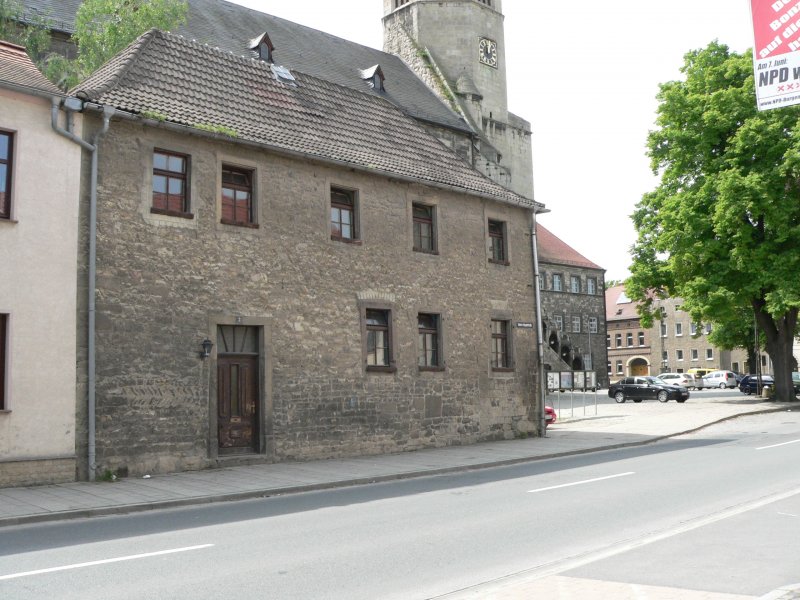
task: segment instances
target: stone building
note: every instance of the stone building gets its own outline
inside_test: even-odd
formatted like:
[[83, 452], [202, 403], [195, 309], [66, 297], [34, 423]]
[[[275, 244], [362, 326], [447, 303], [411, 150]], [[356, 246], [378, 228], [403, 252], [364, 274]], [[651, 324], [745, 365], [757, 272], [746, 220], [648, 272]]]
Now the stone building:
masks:
[[51, 126], [51, 99], [62, 94], [37, 70], [23, 48], [0, 41], [0, 257], [0, 373], [0, 486], [69, 481], [75, 477], [76, 317], [76, 272], [78, 240], [78, 207], [81, 149], [56, 133]]
[[100, 144], [97, 219], [97, 468], [133, 474], [200, 468], [242, 459], [275, 461], [389, 452], [507, 438], [538, 431], [536, 331], [516, 324], [535, 322], [530, 228], [538, 205], [480, 175], [385, 99], [252, 58], [238, 56], [173, 35], [152, 30], [75, 90], [90, 120], [87, 135], [98, 127], [100, 107], [115, 114]]
[[607, 385], [606, 314], [606, 298], [604, 294], [604, 270], [566, 244], [541, 225], [537, 223], [538, 254], [544, 336], [547, 347], [545, 361], [549, 370], [594, 370], [598, 385]]
[[658, 299], [653, 306], [661, 312], [662, 317], [649, 328], [642, 328], [636, 305], [625, 294], [623, 284], [608, 289], [606, 293], [608, 337], [608, 373], [611, 380], [632, 375], [655, 375], [666, 372], [687, 372], [693, 368], [713, 370], [723, 369], [743, 373], [749, 370], [746, 352], [742, 349], [726, 350], [713, 346], [707, 339], [713, 325], [692, 323], [687, 312], [681, 310], [682, 300], [678, 298]]

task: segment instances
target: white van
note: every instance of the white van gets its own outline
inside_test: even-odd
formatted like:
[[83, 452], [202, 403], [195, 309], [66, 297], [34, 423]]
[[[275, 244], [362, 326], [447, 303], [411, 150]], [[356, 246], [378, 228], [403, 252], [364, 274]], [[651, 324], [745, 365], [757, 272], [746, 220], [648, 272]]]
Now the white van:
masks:
[[733, 388], [737, 387], [736, 378], [734, 372], [723, 370], [716, 370], [718, 371], [713, 371], [707, 374], [703, 377], [706, 387], [725, 389], [728, 388]]

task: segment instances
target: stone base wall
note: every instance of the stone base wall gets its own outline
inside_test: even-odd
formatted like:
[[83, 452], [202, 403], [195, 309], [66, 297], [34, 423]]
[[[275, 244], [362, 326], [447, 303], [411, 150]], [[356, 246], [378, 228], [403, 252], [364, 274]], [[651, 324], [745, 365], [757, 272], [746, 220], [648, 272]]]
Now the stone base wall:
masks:
[[16, 487], [62, 483], [76, 481], [76, 460], [73, 456], [66, 458], [52, 458], [6, 461], [0, 461], [0, 487]]

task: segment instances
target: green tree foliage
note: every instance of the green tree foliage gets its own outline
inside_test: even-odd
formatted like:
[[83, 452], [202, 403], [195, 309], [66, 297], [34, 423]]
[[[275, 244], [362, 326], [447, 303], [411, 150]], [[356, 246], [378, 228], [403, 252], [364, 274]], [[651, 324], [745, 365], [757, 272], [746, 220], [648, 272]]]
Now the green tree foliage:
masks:
[[715, 41], [706, 48], [687, 53], [682, 69], [685, 79], [660, 85], [657, 127], [648, 137], [648, 152], [654, 172], [661, 176], [657, 189], [644, 195], [632, 216], [638, 233], [627, 291], [630, 297], [641, 302], [644, 320], [649, 319], [654, 295], [681, 297], [694, 322], [710, 321], [732, 341], [737, 325], [745, 332], [755, 317], [774, 367], [777, 398], [794, 400], [791, 381], [792, 347], [800, 304], [800, 107], [787, 107], [758, 113], [756, 106], [751, 55], [739, 55]]
[[[0, 0], [0, 39], [25, 47], [29, 55], [37, 62], [46, 56], [50, 46], [49, 21], [46, 17], [39, 15], [25, 19], [24, 8], [17, 0]], [[27, 21], [27, 26], [20, 25]]]

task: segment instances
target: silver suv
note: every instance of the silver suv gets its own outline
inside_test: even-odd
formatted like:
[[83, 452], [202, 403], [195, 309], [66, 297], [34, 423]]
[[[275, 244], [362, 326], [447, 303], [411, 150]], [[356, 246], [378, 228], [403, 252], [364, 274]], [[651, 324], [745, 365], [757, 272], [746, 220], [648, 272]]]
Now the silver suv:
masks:
[[659, 378], [670, 385], [683, 386], [692, 389], [701, 389], [705, 386], [702, 378], [695, 378], [692, 374], [686, 373], [663, 373], [658, 375]]

